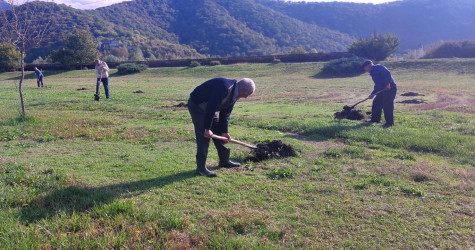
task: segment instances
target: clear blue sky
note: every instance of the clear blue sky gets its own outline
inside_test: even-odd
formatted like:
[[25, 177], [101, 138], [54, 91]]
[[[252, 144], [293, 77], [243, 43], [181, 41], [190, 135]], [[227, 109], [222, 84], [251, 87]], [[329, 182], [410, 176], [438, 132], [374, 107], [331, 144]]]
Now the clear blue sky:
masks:
[[[110, 5], [124, 1], [125, 0], [54, 0], [54, 2], [59, 4], [63, 3], [74, 8], [81, 9], [94, 9], [96, 8]], [[333, 1], [345, 2], [369, 3], [377, 4], [396, 1], [398, 0], [304, 0], [307, 2], [335, 2]], [[299, 1], [303, 1], [301, 0], [286, 0], [288, 1], [292, 1], [296, 2]], [[238, 1], [240, 0], [235, 0]]]

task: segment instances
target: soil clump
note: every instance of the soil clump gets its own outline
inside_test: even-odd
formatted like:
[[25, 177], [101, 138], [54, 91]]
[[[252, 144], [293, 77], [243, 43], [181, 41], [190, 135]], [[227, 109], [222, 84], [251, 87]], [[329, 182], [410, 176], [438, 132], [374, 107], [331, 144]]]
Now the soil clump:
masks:
[[181, 102], [179, 104], [172, 106], [175, 107], [187, 107], [187, 103]]
[[409, 92], [401, 94], [401, 96], [424, 96], [424, 95], [414, 92]]
[[83, 88], [85, 87], [76, 89], [77, 91], [90, 90], [87, 88]]
[[424, 100], [411, 99], [407, 100], [404, 100], [397, 103], [410, 104], [418, 104], [425, 103], [425, 101]]
[[360, 120], [364, 119], [364, 115], [360, 112], [362, 111], [360, 110], [345, 109], [346, 105], [343, 110], [340, 112], [338, 112], [334, 113], [334, 117], [337, 119], [343, 119], [356, 120]]
[[272, 142], [266, 143], [256, 144], [257, 148], [253, 149], [252, 156], [247, 157], [245, 160], [246, 161], [261, 162], [259, 161], [267, 160], [273, 158], [279, 158], [292, 157], [297, 155], [294, 149], [291, 145], [284, 144], [281, 140], [273, 140]]
[[146, 93], [140, 90], [137, 91], [132, 92], [137, 94], [141, 93]]

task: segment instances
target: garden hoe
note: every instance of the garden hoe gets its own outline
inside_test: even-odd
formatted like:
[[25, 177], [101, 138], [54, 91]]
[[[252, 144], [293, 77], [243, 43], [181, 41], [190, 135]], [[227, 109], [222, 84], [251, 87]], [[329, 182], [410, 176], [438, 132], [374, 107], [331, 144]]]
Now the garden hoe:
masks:
[[[371, 98], [365, 98], [364, 100], [360, 101], [355, 104], [351, 106], [348, 106], [346, 104], [343, 108], [343, 110], [349, 111], [351, 110], [357, 105]], [[376, 95], [384, 91], [386, 89], [382, 89], [384, 90], [381, 90], [375, 93], [374, 95]]]
[[[257, 146], [245, 143], [237, 140], [231, 139], [230, 138], [230, 142], [237, 144], [253, 149], [257, 149]], [[223, 140], [226, 141], [227, 139], [226, 137], [218, 136], [213, 134], [211, 137], [215, 139]]]

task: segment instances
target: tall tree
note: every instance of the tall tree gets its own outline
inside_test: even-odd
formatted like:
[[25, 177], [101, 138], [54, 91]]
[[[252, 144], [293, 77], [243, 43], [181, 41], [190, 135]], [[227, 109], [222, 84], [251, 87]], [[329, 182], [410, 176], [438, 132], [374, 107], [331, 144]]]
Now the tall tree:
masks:
[[35, 2], [29, 2], [29, 0], [7, 0], [8, 3], [11, 9], [2, 11], [0, 15], [0, 42], [6, 42], [15, 46], [20, 52], [21, 56], [20, 60], [21, 74], [19, 85], [19, 93], [21, 105], [21, 112], [22, 116], [26, 116], [22, 86], [24, 79], [24, 65], [25, 67], [24, 59], [27, 51], [40, 45], [46, 33], [50, 29], [51, 19], [40, 17], [47, 15], [50, 11], [47, 6], [37, 1]]
[[56, 50], [51, 52], [51, 58], [54, 62], [58, 62], [70, 66], [77, 65], [81, 66], [85, 64], [90, 64], [101, 55], [97, 49], [97, 44], [90, 32], [83, 30], [77, 32], [74, 34], [67, 37], [63, 40], [64, 45], [64, 49]]

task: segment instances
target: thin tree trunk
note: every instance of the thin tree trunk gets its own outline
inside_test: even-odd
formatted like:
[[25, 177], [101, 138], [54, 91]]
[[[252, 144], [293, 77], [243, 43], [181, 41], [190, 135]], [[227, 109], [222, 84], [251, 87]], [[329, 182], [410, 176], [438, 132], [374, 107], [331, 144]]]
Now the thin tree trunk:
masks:
[[26, 116], [24, 101], [22, 89], [22, 85], [24, 78], [24, 57], [25, 53], [23, 52], [21, 52], [21, 76], [19, 84], [19, 92], [21, 104], [22, 114], [23, 117]]

